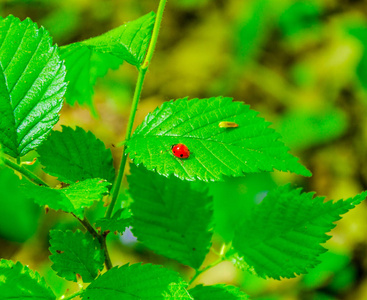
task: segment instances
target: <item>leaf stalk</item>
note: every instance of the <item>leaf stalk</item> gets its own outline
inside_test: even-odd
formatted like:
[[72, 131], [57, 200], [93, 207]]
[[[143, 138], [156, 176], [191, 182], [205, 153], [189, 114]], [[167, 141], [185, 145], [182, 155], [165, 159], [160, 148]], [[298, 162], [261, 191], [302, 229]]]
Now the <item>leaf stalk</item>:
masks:
[[27, 169], [22, 165], [16, 163], [7, 158], [4, 158], [3, 160], [5, 164], [6, 165], [11, 168], [17, 171], [23, 175], [32, 182], [38, 185], [48, 186], [49, 185], [45, 182], [35, 174]]
[[212, 263], [204, 268], [200, 270], [194, 270], [196, 271], [195, 274], [189, 282], [189, 286], [194, 282], [196, 278], [200, 276], [201, 274], [217, 265], [225, 260], [225, 259], [224, 255], [217, 260]]

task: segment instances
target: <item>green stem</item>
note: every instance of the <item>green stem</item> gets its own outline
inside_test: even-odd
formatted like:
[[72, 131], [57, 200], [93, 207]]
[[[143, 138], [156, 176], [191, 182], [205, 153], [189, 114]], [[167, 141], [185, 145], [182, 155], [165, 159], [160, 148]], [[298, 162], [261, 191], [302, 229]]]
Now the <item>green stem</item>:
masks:
[[106, 269], [109, 270], [113, 267], [109, 254], [107, 247], [106, 240], [106, 236], [103, 236], [102, 241], [102, 250], [104, 251], [105, 257], [105, 261]]
[[36, 175], [32, 172], [28, 170], [23, 166], [16, 163], [7, 158], [4, 158], [4, 162], [6, 165], [22, 174], [26, 177], [32, 182], [39, 185], [48, 186], [48, 184], [46, 183]]
[[153, 54], [155, 49], [158, 38], [160, 28], [162, 19], [163, 17], [164, 10], [167, 0], [161, 0], [158, 7], [157, 14], [154, 27], [153, 29], [152, 36], [148, 50], [144, 61], [142, 65], [142, 69], [147, 69], [152, 59]]
[[69, 296], [64, 298], [62, 297], [59, 298], [59, 300], [69, 300], [74, 298], [78, 296], [83, 294], [84, 292], [84, 290], [81, 290]]
[[124, 174], [127, 158], [126, 148], [126, 144], [130, 139], [137, 109], [143, 87], [145, 76], [152, 58], [157, 41], [164, 10], [167, 0], [160, 0], [151, 40], [148, 49], [146, 57], [139, 70], [139, 73], [135, 89], [129, 118], [125, 138], [125, 143], [123, 148], [122, 157], [117, 178], [116, 178], [112, 194], [111, 202], [106, 212], [106, 217], [110, 218], [114, 209], [118, 196]]
[[94, 228], [86, 217], [83, 218], [85, 219], [81, 219], [74, 214], [72, 213], [73, 216], [86, 228], [89, 233], [91, 233], [94, 238], [98, 239], [99, 242], [101, 246], [101, 248], [104, 252], [105, 256], [105, 263], [107, 270], [111, 269], [112, 268], [112, 264], [107, 247], [106, 242], [106, 237], [98, 233]]
[[210, 269], [217, 265], [225, 260], [225, 256], [221, 257], [217, 260], [211, 264], [207, 266], [201, 270], [194, 270], [196, 271], [194, 276], [193, 277], [189, 282], [189, 286], [194, 282], [196, 278], [209, 269]]

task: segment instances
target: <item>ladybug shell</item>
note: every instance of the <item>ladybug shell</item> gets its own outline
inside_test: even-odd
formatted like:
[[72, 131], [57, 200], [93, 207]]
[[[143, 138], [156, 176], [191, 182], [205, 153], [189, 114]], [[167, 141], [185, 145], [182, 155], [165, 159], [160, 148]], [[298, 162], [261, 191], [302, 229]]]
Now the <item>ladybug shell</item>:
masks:
[[187, 146], [181, 143], [180, 143], [172, 146], [172, 151], [173, 155], [181, 159], [185, 159], [189, 157], [190, 156], [190, 152]]

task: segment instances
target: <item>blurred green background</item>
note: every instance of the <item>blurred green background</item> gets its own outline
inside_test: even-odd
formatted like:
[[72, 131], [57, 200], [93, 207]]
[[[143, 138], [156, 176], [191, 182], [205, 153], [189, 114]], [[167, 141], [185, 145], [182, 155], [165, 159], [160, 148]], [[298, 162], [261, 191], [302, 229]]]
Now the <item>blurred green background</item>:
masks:
[[[168, 0], [156, 51], [147, 76], [135, 124], [139, 124], [148, 113], [165, 101], [184, 97], [201, 98], [219, 95], [229, 96], [249, 104], [273, 125], [283, 136], [283, 140], [314, 174], [310, 180], [284, 173], [260, 174], [210, 185], [210, 192], [214, 197], [216, 212], [215, 218], [217, 235], [212, 245], [218, 251], [222, 242], [230, 240], [236, 221], [270, 189], [276, 185], [291, 182], [331, 199], [348, 198], [367, 188], [367, 2], [355, 0], [286, 1], [282, 0]], [[333, 237], [325, 246], [331, 250], [321, 257], [322, 263], [307, 275], [290, 280], [277, 281], [260, 279], [245, 270], [238, 270], [229, 262], [225, 262], [204, 274], [195, 281], [207, 284], [226, 283], [238, 285], [254, 299], [263, 300], [290, 299], [367, 299], [367, 205], [364, 203], [345, 216], [332, 233]], [[12, 14], [21, 19], [28, 17], [46, 28], [59, 46], [96, 36], [158, 8], [158, 0], [28, 0], [8, 1], [0, 0], [1, 17]], [[51, 271], [48, 257], [48, 229], [53, 228], [74, 228], [78, 225], [72, 218], [61, 213], [50, 212], [46, 214], [30, 202], [12, 204], [10, 195], [0, 195], [0, 255], [5, 258], [19, 260], [42, 273], [58, 293], [66, 288], [77, 289], [75, 283], [67, 286]], [[94, 132], [113, 152], [117, 167], [121, 154], [121, 148], [115, 146], [123, 139], [137, 73], [134, 67], [124, 63], [118, 71], [111, 71], [96, 83], [94, 101], [99, 117], [95, 119], [86, 107], [64, 105], [59, 125], [77, 125]], [[180, 271], [187, 278], [193, 274], [192, 270], [155, 255], [138, 244], [126, 232], [122, 238], [111, 236], [112, 258], [115, 264], [143, 261], [163, 264]], [[37, 173], [42, 167], [37, 163], [32, 167]], [[104, 208], [96, 208], [92, 220]], [[216, 258], [214, 254], [208, 254], [208, 263]], [[129, 197], [122, 192], [121, 201], [127, 201]], [[26, 159], [31, 160], [36, 154], [31, 152]], [[233, 192], [229, 200], [228, 189]]]

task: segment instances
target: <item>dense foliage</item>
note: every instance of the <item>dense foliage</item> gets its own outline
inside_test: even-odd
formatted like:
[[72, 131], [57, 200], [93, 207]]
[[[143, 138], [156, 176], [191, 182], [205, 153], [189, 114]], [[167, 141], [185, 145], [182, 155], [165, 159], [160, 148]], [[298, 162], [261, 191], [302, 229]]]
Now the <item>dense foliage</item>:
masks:
[[[322, 6], [301, 1], [273, 11], [271, 1], [255, 1], [239, 12], [233, 31], [238, 40], [232, 41], [231, 52], [235, 62], [209, 84], [207, 92], [186, 97], [185, 88], [169, 93], [174, 100], [164, 102], [156, 108], [145, 109], [139, 117], [138, 105], [146, 75], [158, 86], [167, 80], [152, 57], [160, 52], [154, 53], [167, 0], [160, 0], [158, 9], [112, 29], [60, 46], [54, 43], [48, 30], [29, 18], [22, 20], [12, 15], [4, 15], [0, 22], [0, 204], [10, 217], [0, 221], [0, 236], [10, 241], [25, 242], [36, 232], [40, 206], [59, 218], [69, 216], [78, 222], [82, 229], [73, 221], [45, 226], [47, 238], [52, 275], [38, 267], [42, 276], [25, 262], [9, 255], [0, 262], [0, 299], [131, 299], [249, 299], [252, 289], [246, 286], [246, 293], [235, 282], [195, 284], [199, 276], [225, 261], [230, 262], [252, 280], [256, 281], [249, 272], [267, 280], [284, 280], [306, 274], [303, 284], [319, 284], [315, 277], [334, 268], [346, 268], [349, 260], [323, 246], [331, 236], [327, 235], [342, 216], [365, 200], [367, 193], [356, 187], [344, 199], [332, 201], [295, 187], [319, 169], [311, 164], [308, 168], [294, 155], [294, 149], [312, 148], [342, 135], [347, 127], [343, 111], [335, 106], [317, 103], [322, 96], [328, 97], [329, 82], [323, 82], [324, 72], [334, 78], [334, 91], [341, 91], [346, 79], [338, 73], [338, 67], [353, 64], [362, 97], [365, 84], [365, 55], [345, 58], [357, 42], [363, 54], [367, 27], [356, 23], [345, 25], [340, 36], [348, 35], [347, 42], [336, 43], [339, 49], [325, 66], [330, 68], [326, 71], [311, 67], [319, 61], [311, 58], [294, 65], [289, 75], [294, 86], [266, 67], [255, 63], [260, 47], [271, 34], [266, 26], [276, 21], [278, 32], [296, 54], [301, 44], [299, 34], [311, 28], [321, 29]], [[63, 127], [57, 125], [62, 107], [70, 113], [79, 109], [77, 105], [87, 107], [95, 118], [105, 113], [99, 109], [95, 85], [113, 70], [138, 73], [135, 87], [130, 87], [131, 112], [127, 118], [119, 116], [118, 123], [125, 136], [115, 140], [106, 148], [98, 128], [91, 129], [82, 122], [63, 120]], [[287, 110], [275, 127], [257, 114], [261, 111], [241, 102], [245, 98], [234, 91], [232, 98], [212, 94], [230, 94], [236, 82], [244, 79], [256, 86], [264, 85], [271, 96], [284, 102], [274, 104], [274, 110]], [[138, 241], [134, 258], [121, 259], [116, 248], [128, 242], [126, 237], [131, 231]], [[178, 69], [184, 59], [182, 55], [165, 52], [166, 59]], [[188, 158], [172, 153], [172, 145], [183, 143], [189, 150]], [[208, 2], [172, 1], [174, 7], [206, 6]], [[301, 97], [314, 102], [314, 109], [303, 109]], [[183, 86], [192, 80], [206, 80], [190, 73], [190, 79], [180, 78]], [[326, 85], [312, 94], [313, 88], [320, 82]], [[135, 116], [141, 124], [133, 131]], [[74, 293], [67, 290], [75, 281]], [[150, 258], [139, 253], [154, 253]], [[117, 156], [116, 145], [123, 150]], [[270, 115], [264, 105], [264, 115]], [[124, 182], [124, 173], [130, 173]]]

